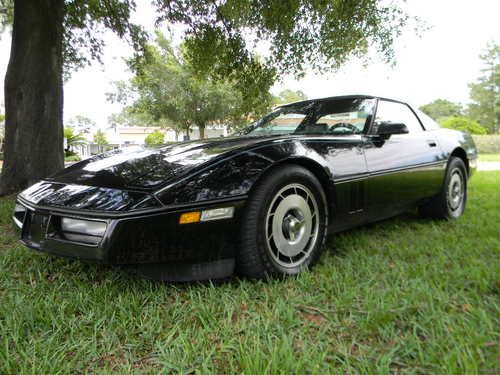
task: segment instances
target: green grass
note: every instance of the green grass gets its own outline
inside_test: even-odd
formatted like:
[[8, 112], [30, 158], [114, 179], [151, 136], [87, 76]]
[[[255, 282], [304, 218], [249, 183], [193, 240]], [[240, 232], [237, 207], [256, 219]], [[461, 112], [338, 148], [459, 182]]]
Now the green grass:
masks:
[[422, 220], [411, 214], [335, 236], [317, 268], [295, 279], [275, 280], [267, 283], [236, 279], [220, 285], [205, 284], [171, 285], [136, 279], [117, 269], [51, 257], [29, 250], [18, 244], [9, 219], [13, 199], [0, 200], [0, 374], [75, 372], [165, 373], [326, 374], [436, 373], [453, 374], [498, 373], [499, 334], [500, 172], [480, 172], [473, 177], [467, 211], [459, 221], [447, 222]]
[[482, 161], [500, 161], [500, 154], [479, 154], [479, 160]]

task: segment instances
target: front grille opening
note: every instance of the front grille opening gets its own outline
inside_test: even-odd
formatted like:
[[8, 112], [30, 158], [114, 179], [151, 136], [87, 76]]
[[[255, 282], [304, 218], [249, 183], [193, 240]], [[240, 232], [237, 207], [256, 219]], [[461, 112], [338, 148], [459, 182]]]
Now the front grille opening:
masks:
[[27, 210], [27, 208], [19, 203], [16, 203], [13, 214], [13, 219], [15, 224], [18, 228], [22, 228]]
[[99, 221], [78, 219], [60, 216], [52, 216], [47, 232], [47, 237], [49, 238], [89, 245], [98, 245], [103, 238], [107, 227], [107, 223], [103, 221]]

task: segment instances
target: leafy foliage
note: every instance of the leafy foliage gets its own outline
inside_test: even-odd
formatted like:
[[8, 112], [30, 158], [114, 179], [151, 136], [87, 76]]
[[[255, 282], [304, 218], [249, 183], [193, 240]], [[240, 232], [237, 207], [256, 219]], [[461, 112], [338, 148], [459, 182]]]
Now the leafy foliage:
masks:
[[133, 59], [129, 62], [135, 70], [135, 77], [129, 82], [118, 82], [114, 93], [108, 94], [108, 100], [117, 101], [127, 105], [122, 115], [140, 115], [153, 119], [158, 124], [188, 133], [192, 126], [199, 126], [202, 137], [206, 125], [222, 122], [232, 122], [233, 126], [239, 124], [250, 117], [259, 115], [269, 109], [271, 97], [269, 93], [269, 86], [260, 87], [258, 96], [250, 97], [245, 88], [227, 80], [216, 80], [197, 75], [194, 68], [186, 58], [182, 50], [173, 50], [169, 40], [157, 32], [156, 44], [147, 46], [147, 56], [139, 61]]
[[[134, 0], [65, 0], [64, 7], [64, 17], [63, 26], [64, 34], [63, 47], [64, 74], [67, 79], [71, 71], [90, 64], [92, 60], [100, 61], [105, 45], [103, 37], [106, 30], [111, 30], [121, 38], [127, 40], [133, 47], [134, 51], [141, 54], [142, 48], [148, 38], [143, 29], [130, 21], [130, 16], [137, 6]], [[12, 24], [13, 20], [14, 0], [0, 0], [0, 32], [4, 26]]]
[[458, 104], [445, 99], [437, 99], [429, 103], [424, 105], [420, 107], [420, 110], [425, 113], [432, 118], [437, 121], [443, 118], [455, 116], [461, 116], [463, 112], [462, 105]]
[[[155, 120], [150, 114], [143, 112], [137, 112], [134, 108], [130, 107], [126, 107], [119, 113], [114, 113], [108, 117], [108, 122], [111, 126], [115, 128], [119, 126], [155, 126], [168, 127], [167, 124], [162, 124], [160, 120]], [[107, 96], [110, 101], [115, 101], [113, 93], [108, 93]]]
[[470, 91], [470, 95], [472, 102], [468, 109], [468, 115], [477, 121], [487, 129], [491, 133], [497, 133], [500, 129], [500, 45], [492, 43], [484, 54], [480, 56], [483, 62], [484, 66], [482, 70], [483, 74], [479, 79], [477, 83], [473, 83], [469, 84]]
[[214, 71], [222, 76], [235, 75], [243, 71], [247, 77], [249, 72], [254, 69], [257, 77], [261, 74], [260, 67], [249, 47], [259, 41], [267, 41], [271, 51], [266, 64], [280, 73], [302, 74], [306, 66], [310, 66], [314, 69], [337, 68], [352, 56], [362, 56], [367, 52], [368, 46], [374, 47], [389, 62], [395, 54], [391, 44], [408, 20], [408, 16], [401, 9], [392, 3], [370, 0], [335, 1], [313, 0], [271, 0], [267, 1], [249, 0], [155, 0], [159, 13], [159, 20], [171, 23], [187, 25], [187, 54], [201, 71]]
[[[186, 54], [199, 73], [208, 73], [235, 80], [249, 87], [256, 87], [274, 80], [276, 73], [302, 75], [307, 65], [317, 70], [336, 69], [352, 57], [363, 57], [370, 46], [376, 49], [385, 61], [392, 61], [394, 57], [393, 42], [410, 19], [403, 9], [391, 2], [372, 0], [333, 1], [317, 0], [268, 0], [151, 0], [158, 12], [157, 22], [184, 26], [186, 30]], [[130, 42], [136, 51], [141, 53], [147, 37], [143, 29], [130, 21], [131, 15], [136, 8], [136, 0], [65, 0], [64, 49], [65, 72], [84, 66], [94, 59], [100, 60], [104, 47], [103, 33], [108, 29]], [[0, 25], [12, 24], [13, 0], [0, 0]], [[265, 41], [270, 46], [270, 53], [264, 63], [251, 51], [258, 41]]]
[[65, 129], [64, 127], [64, 137], [66, 140], [66, 151], [71, 151], [74, 146], [85, 144], [86, 142], [85, 136], [81, 133], [77, 133], [74, 129], [70, 127], [66, 127]]
[[295, 102], [305, 100], [307, 99], [307, 97], [302, 91], [298, 90], [299, 91], [295, 91], [288, 89], [284, 89], [286, 90], [281, 91], [277, 96], [273, 97], [273, 105], [277, 105]]
[[67, 122], [67, 125], [81, 133], [89, 133], [96, 125], [96, 123], [91, 119], [85, 116], [81, 115], [76, 115]]
[[475, 121], [469, 118], [461, 116], [454, 117], [450, 117], [440, 122], [443, 127], [453, 129], [467, 132], [471, 134], [478, 134], [476, 135], [486, 134], [487, 132], [485, 128]]
[[93, 138], [94, 143], [97, 144], [100, 151], [101, 152], [103, 152], [106, 146], [109, 144], [105, 134], [101, 129], [98, 129], [94, 135]]
[[81, 159], [77, 154], [74, 154], [70, 155], [66, 155], [65, 158], [65, 162], [76, 162], [81, 160]]
[[145, 139], [145, 144], [149, 146], [159, 145], [164, 144], [164, 134], [161, 132], [157, 130], [155, 130], [155, 131], [147, 135], [147, 137]]
[[3, 33], [6, 27], [12, 25], [13, 21], [14, 0], [0, 0], [0, 34]]
[[64, 56], [65, 72], [67, 73], [72, 69], [79, 68], [89, 64], [93, 60], [100, 61], [105, 45], [103, 38], [106, 29], [111, 30], [121, 38], [127, 40], [132, 45], [134, 50], [140, 53], [147, 38], [145, 33], [140, 26], [131, 23], [130, 16], [136, 7], [135, 0], [95, 0], [91, 1], [83, 0], [66, 0], [65, 5], [64, 34]]

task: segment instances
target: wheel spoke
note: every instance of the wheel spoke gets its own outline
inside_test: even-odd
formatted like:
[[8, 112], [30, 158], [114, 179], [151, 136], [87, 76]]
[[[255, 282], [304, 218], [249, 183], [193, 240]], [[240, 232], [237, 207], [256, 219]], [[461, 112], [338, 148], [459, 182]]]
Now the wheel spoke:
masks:
[[318, 211], [318, 207], [315, 197], [308, 188], [300, 184], [289, 184], [281, 189], [275, 196], [270, 205], [266, 220], [267, 227], [266, 238], [269, 250], [272, 257], [279, 264], [286, 267], [295, 267], [304, 262], [315, 248], [319, 230]]

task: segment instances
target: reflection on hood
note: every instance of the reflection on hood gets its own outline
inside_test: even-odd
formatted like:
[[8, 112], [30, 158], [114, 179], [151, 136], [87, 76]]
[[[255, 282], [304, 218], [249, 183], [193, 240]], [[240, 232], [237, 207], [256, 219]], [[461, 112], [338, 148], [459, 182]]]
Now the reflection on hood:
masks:
[[50, 180], [61, 183], [103, 187], [119, 189], [153, 190], [165, 184], [222, 155], [262, 141], [263, 138], [239, 137], [211, 140], [204, 140], [188, 142], [184, 142], [155, 149], [139, 147], [131, 147], [102, 154], [80, 162], [54, 175]]

